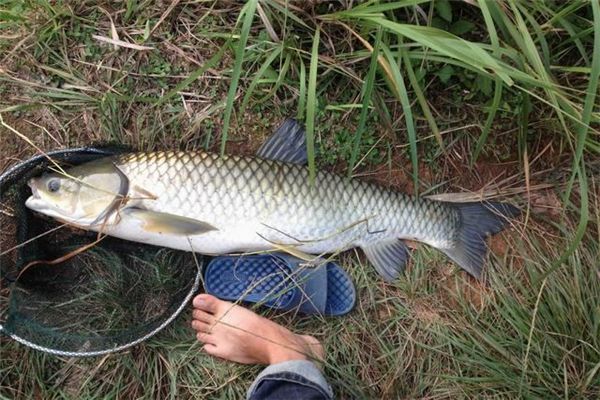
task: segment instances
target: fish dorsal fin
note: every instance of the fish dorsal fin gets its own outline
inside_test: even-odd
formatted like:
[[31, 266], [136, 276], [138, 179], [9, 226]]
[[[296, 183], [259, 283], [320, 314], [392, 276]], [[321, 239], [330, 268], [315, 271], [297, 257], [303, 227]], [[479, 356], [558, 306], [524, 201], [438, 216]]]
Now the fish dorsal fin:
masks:
[[406, 245], [402, 240], [396, 238], [379, 242], [366, 246], [361, 246], [365, 254], [380, 275], [385, 281], [389, 282], [397, 278], [404, 269], [409, 257], [408, 249]]
[[257, 152], [257, 156], [261, 158], [290, 163], [305, 165], [308, 159], [306, 145], [306, 140], [304, 128], [296, 120], [287, 118], [263, 144]]
[[143, 223], [143, 229], [149, 232], [168, 233], [185, 236], [201, 234], [218, 229], [208, 223], [194, 219], [175, 215], [136, 208], [131, 207], [124, 210], [127, 215], [139, 220]]

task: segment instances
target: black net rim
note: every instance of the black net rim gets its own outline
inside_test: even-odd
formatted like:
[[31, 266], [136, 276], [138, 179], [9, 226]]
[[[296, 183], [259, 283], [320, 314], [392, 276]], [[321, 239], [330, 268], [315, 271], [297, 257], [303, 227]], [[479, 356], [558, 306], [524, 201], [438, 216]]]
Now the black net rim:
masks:
[[[72, 351], [36, 343], [24, 337], [18, 333], [18, 329], [11, 329], [11, 326], [16, 326], [23, 321], [31, 322], [17, 313], [11, 314], [10, 305], [8, 311], [9, 315], [4, 323], [0, 322], [0, 333], [4, 334], [19, 343], [36, 350], [57, 356], [74, 357], [87, 357], [104, 355], [121, 351], [140, 344], [158, 333], [174, 321], [183, 311], [199, 288], [202, 277], [202, 262], [193, 254], [196, 266], [196, 270], [193, 282], [181, 302], [173, 301], [161, 316], [145, 323], [141, 326], [136, 326], [134, 330], [144, 332], [137, 336], [132, 336], [129, 330], [118, 335], [104, 336], [103, 340], [107, 345], [103, 348], [88, 351], [86, 350]], [[69, 163], [74, 165], [123, 152], [123, 148], [113, 148], [81, 147], [53, 151], [37, 155], [10, 168], [0, 176], [0, 201], [4, 197], [7, 191], [18, 183], [38, 174], [44, 169], [51, 165], [53, 160], [59, 163]], [[12, 290], [16, 286], [15, 277], [5, 273], [7, 268], [3, 268], [1, 279], [3, 287], [8, 282], [9, 296], [9, 304], [12, 304]], [[24, 255], [22, 249], [17, 249], [17, 267], [12, 271], [18, 273], [23, 266]], [[53, 337], [53, 329], [40, 324], [34, 324], [37, 332], [43, 332], [49, 337]], [[21, 243], [26, 232], [16, 239]], [[130, 339], [125, 341], [125, 337]]]

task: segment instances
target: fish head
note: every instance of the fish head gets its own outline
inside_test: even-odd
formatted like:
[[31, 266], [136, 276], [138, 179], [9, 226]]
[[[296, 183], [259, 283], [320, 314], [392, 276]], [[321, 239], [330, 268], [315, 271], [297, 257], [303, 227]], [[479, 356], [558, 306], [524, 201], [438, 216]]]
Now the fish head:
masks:
[[59, 172], [45, 173], [41, 176], [30, 179], [28, 184], [32, 191], [32, 195], [27, 199], [25, 205], [35, 211], [62, 221], [84, 227], [101, 223], [115, 211], [123, 203], [128, 191], [128, 180], [110, 159], [101, 159]]

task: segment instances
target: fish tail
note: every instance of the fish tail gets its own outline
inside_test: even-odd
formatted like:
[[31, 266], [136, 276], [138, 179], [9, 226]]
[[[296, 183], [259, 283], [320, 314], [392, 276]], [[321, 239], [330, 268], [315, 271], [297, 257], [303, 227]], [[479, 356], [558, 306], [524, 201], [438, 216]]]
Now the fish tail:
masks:
[[460, 223], [454, 246], [440, 249], [442, 251], [462, 268], [476, 278], [480, 278], [482, 269], [485, 259], [487, 248], [485, 241], [487, 237], [502, 231], [509, 221], [509, 219], [518, 216], [520, 213], [519, 209], [506, 203], [490, 202], [478, 203], [446, 203], [451, 206], [459, 210], [460, 218]]

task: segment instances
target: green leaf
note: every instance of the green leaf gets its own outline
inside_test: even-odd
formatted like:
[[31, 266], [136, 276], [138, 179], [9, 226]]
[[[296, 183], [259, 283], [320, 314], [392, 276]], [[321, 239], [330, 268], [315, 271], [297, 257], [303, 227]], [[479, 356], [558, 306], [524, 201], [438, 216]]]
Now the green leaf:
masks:
[[[579, 124], [576, 128], [577, 132], [577, 142], [574, 159], [572, 165], [573, 172], [570, 178], [565, 191], [564, 199], [569, 200], [575, 179], [579, 181], [580, 208], [580, 220], [573, 239], [568, 247], [546, 275], [558, 268], [572, 254], [576, 251], [585, 233], [589, 220], [588, 188], [587, 177], [585, 171], [585, 164], [583, 155], [587, 136], [590, 129], [590, 123], [598, 90], [600, 78], [600, 29], [595, 29], [594, 34], [594, 44], [590, 76], [586, 93], [581, 120]], [[596, 27], [600, 23], [600, 5], [596, 2], [592, 2], [592, 8], [594, 23]]]
[[403, 1], [385, 2], [385, 4], [373, 4], [373, 1], [364, 2], [353, 7], [352, 9], [321, 16], [319, 16], [325, 20], [330, 20], [340, 18], [358, 18], [368, 16], [383, 15], [384, 12], [391, 11], [403, 8], [413, 7], [420, 4], [429, 2], [432, 0], [401, 0]]
[[0, 10], [0, 21], [23, 21], [24, 19], [23, 17], [13, 13], [14, 12], [4, 10]]
[[147, 41], [150, 36], [150, 19], [146, 20], [146, 21], [143, 33], [143, 41]]
[[476, 79], [476, 86], [478, 90], [487, 96], [490, 96], [492, 92], [493, 88], [492, 87], [492, 80], [489, 78], [483, 75], [478, 75]]
[[459, 20], [451, 25], [450, 29], [451, 30], [449, 31], [455, 35], [460, 36], [471, 31], [475, 28], [475, 24], [469, 21], [465, 20]]
[[448, 30], [448, 22], [441, 18], [436, 16], [435, 16], [431, 19], [430, 26], [431, 27], [436, 28], [444, 31]]
[[435, 8], [439, 15], [441, 17], [445, 20], [449, 22], [452, 22], [452, 10], [451, 5], [449, 0], [436, 0], [435, 3]]
[[455, 72], [454, 68], [450, 65], [445, 65], [443, 68], [438, 71], [435, 75], [439, 78], [442, 83], [446, 84], [451, 78], [455, 73]]

